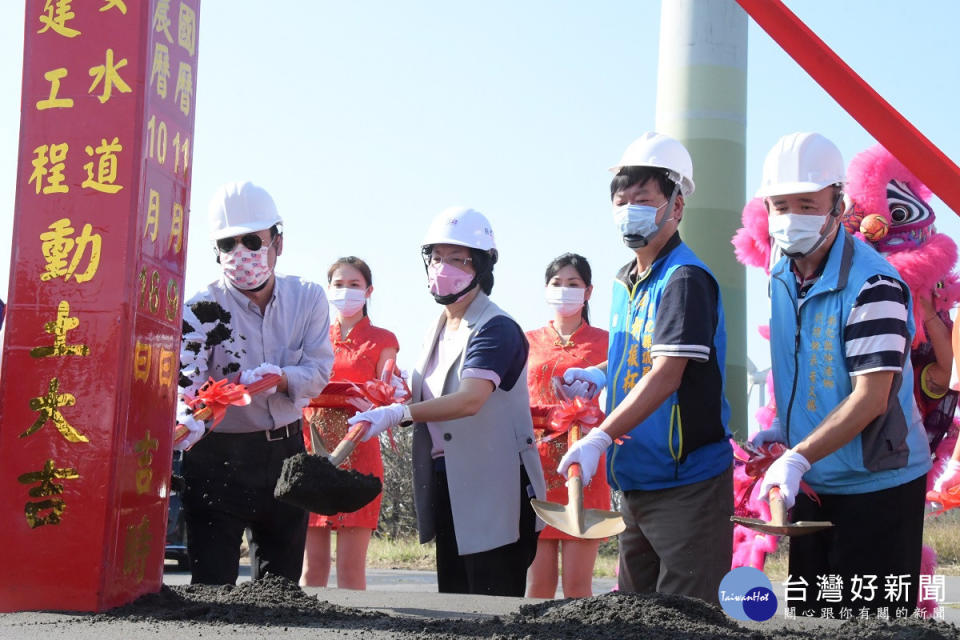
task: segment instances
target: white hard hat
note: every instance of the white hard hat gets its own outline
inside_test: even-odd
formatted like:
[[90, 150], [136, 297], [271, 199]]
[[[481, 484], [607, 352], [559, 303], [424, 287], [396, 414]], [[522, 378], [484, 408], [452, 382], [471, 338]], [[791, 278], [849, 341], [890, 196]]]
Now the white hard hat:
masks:
[[845, 170], [842, 154], [834, 143], [818, 133], [798, 132], [781, 137], [766, 156], [763, 166], [762, 183], [755, 196], [763, 197], [816, 192], [835, 184], [843, 184], [845, 177]]
[[617, 165], [610, 168], [610, 172], [617, 172], [624, 167], [635, 166], [666, 169], [671, 180], [681, 185], [681, 195], [690, 196], [696, 188], [693, 179], [693, 166], [691, 156], [683, 144], [671, 137], [655, 132], [646, 132], [628, 146]]
[[220, 239], [268, 229], [283, 223], [273, 200], [266, 190], [248, 181], [228, 183], [220, 187], [210, 201], [208, 212], [210, 224], [210, 236], [213, 241]]
[[497, 251], [492, 228], [486, 217], [474, 209], [462, 207], [449, 207], [436, 216], [431, 223], [422, 243], [424, 247], [437, 244], [452, 244], [485, 251]]

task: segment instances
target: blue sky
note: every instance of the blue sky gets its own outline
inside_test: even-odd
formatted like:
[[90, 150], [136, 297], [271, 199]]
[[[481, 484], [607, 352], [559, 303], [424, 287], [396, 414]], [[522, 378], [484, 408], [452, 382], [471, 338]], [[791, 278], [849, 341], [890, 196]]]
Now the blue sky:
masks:
[[[551, 258], [568, 250], [584, 254], [593, 263], [596, 289], [592, 306], [597, 325], [607, 319], [612, 274], [632, 256], [619, 242], [610, 215], [607, 167], [615, 162], [626, 145], [654, 123], [660, 2], [651, 0], [580, 2], [573, 0], [372, 2], [203, 0], [201, 8], [196, 128], [186, 289], [194, 292], [219, 274], [207, 238], [206, 208], [209, 197], [221, 182], [250, 178], [271, 191], [286, 222], [285, 250], [278, 269], [320, 281], [334, 258], [352, 253], [368, 260], [374, 271], [373, 321], [399, 334], [401, 367], [411, 367], [425, 329], [439, 309], [426, 292], [419, 245], [430, 219], [447, 205], [470, 205], [489, 215], [502, 255], [496, 270], [495, 300], [528, 329], [544, 324], [549, 314], [542, 300], [543, 270]], [[920, 0], [909, 5], [897, 0], [806, 0], [786, 3], [829, 45], [951, 158], [959, 160], [960, 50], [954, 27], [960, 23], [960, 4], [949, 0]], [[757, 189], [763, 155], [782, 133], [815, 129], [837, 142], [846, 160], [875, 142], [752, 22], [749, 30], [747, 194]], [[22, 58], [23, 4], [9, 2], [0, 31], [0, 149], [0, 227], [11, 229], [15, 195]], [[769, 361], [764, 342], [752, 338], [765, 313], [765, 285], [759, 273], [750, 275], [749, 356], [762, 367]], [[938, 227], [959, 238], [960, 220], [937, 200]], [[0, 297], [7, 298], [9, 231], [0, 245]]]

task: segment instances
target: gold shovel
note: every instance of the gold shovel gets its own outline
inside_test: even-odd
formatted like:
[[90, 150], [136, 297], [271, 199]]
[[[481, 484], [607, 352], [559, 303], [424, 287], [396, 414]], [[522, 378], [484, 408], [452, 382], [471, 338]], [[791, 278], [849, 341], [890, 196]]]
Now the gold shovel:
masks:
[[787, 536], [791, 537], [815, 533], [834, 526], [832, 522], [826, 521], [800, 521], [792, 523], [787, 520], [787, 511], [778, 487], [774, 486], [769, 493], [769, 501], [771, 516], [769, 523], [757, 518], [749, 518], [738, 516], [731, 516], [731, 521], [757, 531], [767, 534]]
[[[538, 516], [547, 524], [569, 535], [585, 539], [598, 539], [614, 536], [624, 531], [626, 527], [621, 515], [617, 512], [598, 509], [583, 509], [583, 488], [580, 463], [574, 463], [569, 467], [567, 484], [568, 490], [568, 504], [564, 505], [536, 499], [531, 499], [531, 505]], [[573, 424], [568, 433], [568, 447], [572, 447], [580, 437], [580, 424]]]

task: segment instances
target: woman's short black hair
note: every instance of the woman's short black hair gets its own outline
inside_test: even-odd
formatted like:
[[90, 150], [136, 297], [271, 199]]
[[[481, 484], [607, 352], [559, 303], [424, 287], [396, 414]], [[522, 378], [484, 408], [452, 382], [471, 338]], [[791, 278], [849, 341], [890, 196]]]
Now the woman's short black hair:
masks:
[[494, 283], [494, 279], [493, 270], [496, 259], [495, 255], [483, 250], [471, 248], [470, 252], [474, 269], [478, 276], [478, 286], [485, 294], [490, 295], [492, 291]]
[[610, 188], [611, 201], [617, 193], [637, 184], [644, 185], [651, 179], [655, 180], [664, 196], [668, 197], [672, 194], [677, 183], [669, 178], [667, 170], [658, 168], [642, 166], [629, 166], [621, 168], [611, 181]]
[[[567, 266], [572, 266], [588, 288], [592, 285], [592, 270], [586, 258], [578, 254], [568, 252], [559, 256], [548, 264], [545, 274], [545, 284], [549, 285], [552, 278], [562, 269]], [[589, 325], [589, 313], [588, 302], [585, 301], [583, 306], [581, 315], [584, 322]]]

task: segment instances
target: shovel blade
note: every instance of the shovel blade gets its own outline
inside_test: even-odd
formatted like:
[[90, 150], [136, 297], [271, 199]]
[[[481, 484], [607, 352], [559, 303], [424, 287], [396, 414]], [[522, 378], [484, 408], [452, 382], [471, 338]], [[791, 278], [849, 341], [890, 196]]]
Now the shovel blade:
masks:
[[625, 529], [625, 524], [620, 514], [616, 512], [597, 509], [586, 509], [582, 511], [583, 521], [581, 522], [576, 509], [566, 505], [558, 504], [532, 498], [531, 504], [536, 514], [547, 524], [571, 536], [586, 539], [599, 539], [617, 535]]
[[735, 516], [731, 516], [731, 521], [735, 523], [766, 534], [793, 537], [815, 533], [834, 526], [833, 523], [828, 521], [800, 521], [792, 523], [779, 525], [775, 525], [760, 519]]

